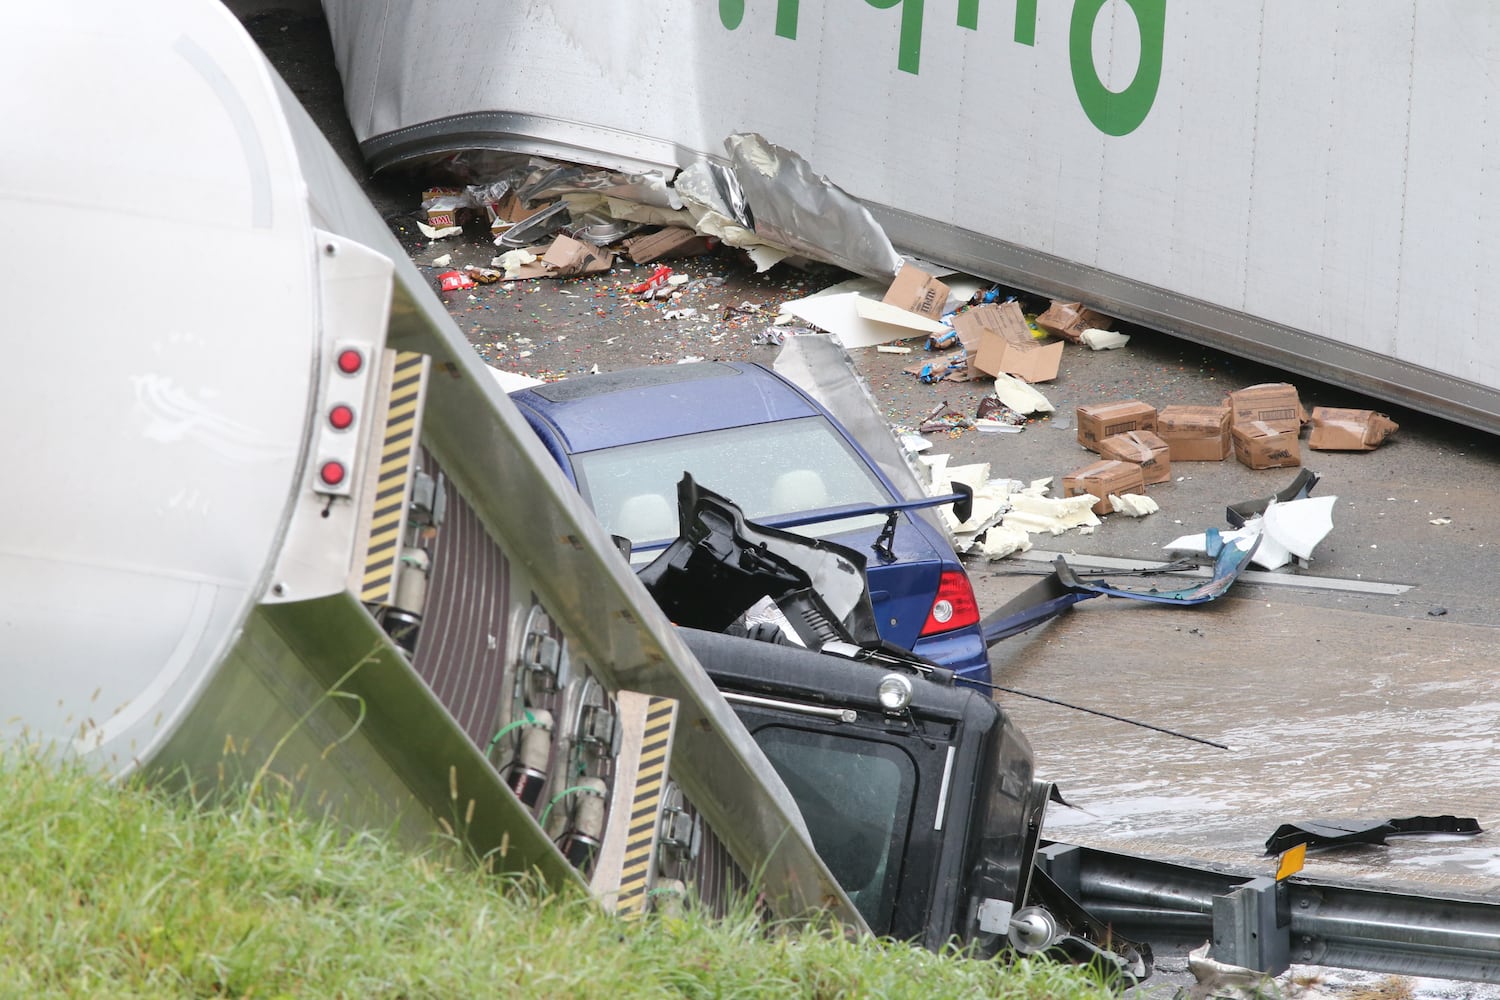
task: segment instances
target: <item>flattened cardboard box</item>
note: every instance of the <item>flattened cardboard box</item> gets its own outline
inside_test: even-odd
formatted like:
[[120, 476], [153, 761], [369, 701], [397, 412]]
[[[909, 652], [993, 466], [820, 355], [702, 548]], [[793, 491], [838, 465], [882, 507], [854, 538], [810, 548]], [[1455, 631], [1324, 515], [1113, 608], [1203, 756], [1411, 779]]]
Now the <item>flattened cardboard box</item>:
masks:
[[1156, 434], [1168, 443], [1171, 461], [1222, 461], [1232, 452], [1230, 413], [1229, 406], [1197, 406], [1176, 405], [1163, 408], [1158, 414]]
[[1298, 441], [1298, 431], [1283, 430], [1264, 421], [1252, 421], [1233, 425], [1231, 431], [1234, 454], [1240, 463], [1252, 469], [1266, 469], [1301, 466], [1300, 451]]
[[534, 261], [520, 266], [515, 275], [516, 279], [571, 277], [607, 271], [613, 266], [613, 255], [611, 251], [575, 240], [565, 235], [558, 235], [546, 249], [536, 246], [526, 248], [538, 258]]
[[1087, 404], [1076, 409], [1076, 431], [1078, 443], [1089, 450], [1098, 452], [1099, 443], [1108, 437], [1138, 430], [1155, 431], [1157, 426], [1157, 410], [1138, 399], [1103, 403]]
[[650, 234], [625, 240], [625, 250], [635, 264], [646, 264], [661, 260], [700, 255], [710, 250], [710, 240], [692, 230], [682, 227], [668, 227]]
[[1097, 449], [1102, 458], [1131, 462], [1140, 466], [1145, 484], [1149, 485], [1170, 481], [1170, 452], [1168, 444], [1152, 431], [1130, 431], [1125, 433], [1113, 435], [1102, 440]]
[[881, 301], [886, 303], [935, 320], [941, 320], [950, 292], [948, 286], [931, 275], [911, 264], [903, 264]]
[[1140, 466], [1132, 462], [1104, 459], [1075, 470], [1063, 478], [1064, 496], [1075, 496], [1087, 493], [1096, 497], [1097, 501], [1091, 508], [1095, 514], [1104, 515], [1112, 512], [1113, 508], [1108, 499], [1110, 494], [1143, 493], [1145, 485]]
[[1081, 343], [1083, 330], [1094, 328], [1109, 330], [1113, 328], [1114, 319], [1084, 307], [1081, 303], [1052, 301], [1048, 309], [1037, 317], [1037, 325], [1045, 330], [1073, 343]]
[[1377, 447], [1391, 434], [1398, 430], [1399, 425], [1385, 415], [1372, 410], [1315, 407], [1312, 412], [1308, 448], [1316, 450], [1370, 451]]
[[1295, 386], [1289, 383], [1265, 383], [1230, 392], [1227, 399], [1231, 409], [1231, 423], [1236, 425], [1256, 421], [1265, 423], [1280, 430], [1300, 433], [1300, 428], [1306, 417]]
[[980, 372], [993, 377], [1003, 372], [1019, 377], [1030, 383], [1049, 381], [1057, 377], [1064, 345], [1060, 341], [1041, 345], [1033, 337], [1018, 303], [1012, 301], [1001, 304], [985, 304], [954, 315], [952, 323], [969, 357], [968, 373], [971, 377]]

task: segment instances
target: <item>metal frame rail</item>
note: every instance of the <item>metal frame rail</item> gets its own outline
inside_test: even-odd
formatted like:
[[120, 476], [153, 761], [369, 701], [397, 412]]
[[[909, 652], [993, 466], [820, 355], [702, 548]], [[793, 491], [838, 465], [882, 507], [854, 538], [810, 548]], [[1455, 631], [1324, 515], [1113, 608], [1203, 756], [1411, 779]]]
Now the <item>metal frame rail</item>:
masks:
[[1195, 946], [1210, 939], [1215, 960], [1276, 975], [1286, 970], [1291, 962], [1396, 974], [1500, 983], [1500, 899], [1428, 895], [1404, 889], [1339, 884], [1294, 876], [1279, 882], [1270, 877], [1233, 874], [1054, 842], [1039, 850], [1038, 862], [1049, 875], [1097, 917], [1125, 937], [1167, 947]]

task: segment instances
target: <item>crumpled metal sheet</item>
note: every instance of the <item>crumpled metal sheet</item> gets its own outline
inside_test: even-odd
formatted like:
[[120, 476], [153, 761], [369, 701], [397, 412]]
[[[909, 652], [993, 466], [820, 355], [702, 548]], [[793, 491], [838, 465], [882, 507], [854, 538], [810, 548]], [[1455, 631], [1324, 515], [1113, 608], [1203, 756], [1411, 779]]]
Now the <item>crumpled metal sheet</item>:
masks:
[[679, 209], [683, 207], [681, 199], [670, 183], [670, 177], [658, 171], [636, 173], [606, 170], [574, 164], [558, 163], [535, 171], [516, 187], [517, 196], [524, 202], [543, 200], [573, 193], [592, 192], [608, 197], [636, 202], [660, 208]]
[[683, 169], [678, 175], [674, 185], [686, 208], [693, 216], [693, 227], [700, 234], [717, 238], [726, 245], [744, 249], [754, 262], [758, 271], [764, 271], [792, 254], [788, 248], [766, 242], [754, 232], [743, 195], [732, 172], [725, 164], [701, 158]]
[[736, 133], [724, 141], [756, 235], [811, 258], [829, 262], [861, 275], [890, 280], [902, 262], [883, 230], [859, 201], [819, 174], [799, 154], [776, 145], [753, 133]]

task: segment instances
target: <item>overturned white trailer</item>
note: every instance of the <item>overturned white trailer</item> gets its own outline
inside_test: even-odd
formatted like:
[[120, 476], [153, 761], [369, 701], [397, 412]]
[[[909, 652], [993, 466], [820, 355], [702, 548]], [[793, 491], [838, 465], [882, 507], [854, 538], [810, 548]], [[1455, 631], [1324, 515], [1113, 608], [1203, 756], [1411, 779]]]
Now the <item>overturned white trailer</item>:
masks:
[[[0, 533], [0, 675], [6, 690], [0, 755], [17, 742], [39, 745], [116, 777], [141, 772], [212, 788], [273, 783], [340, 817], [421, 840], [442, 829], [503, 869], [538, 871], [554, 883], [582, 882], [623, 913], [643, 912], [651, 892], [686, 886], [712, 906], [758, 879], [781, 914], [829, 909], [857, 928], [864, 922], [814, 850], [794, 801], [708, 678], [449, 318], [307, 115], [227, 10], [214, 0], [170, 0], [144, 10], [101, 2], [13, 9], [0, 43], [0, 123], [18, 140], [0, 152], [0, 206], [12, 236], [0, 248], [5, 315], [0, 415], [8, 429]], [[37, 244], [54, 233], [81, 240], [79, 261]]]
[[900, 249], [1042, 293], [1083, 299], [1123, 318], [1491, 431], [1500, 430], [1500, 366], [1487, 335], [1500, 313], [1487, 287], [1500, 255], [1500, 148], [1488, 128], [1500, 91], [1500, 10], [1466, 0], [1382, 0], [1356, 5], [1220, 4], [1199, 0], [1076, 0], [1066, 3], [893, 0], [730, 0], [623, 5], [605, 0], [512, 4], [476, 11], [461, 0], [424, 0], [391, 5], [325, 0], [351, 119], [365, 155], [378, 168], [439, 151], [480, 147], [517, 150], [618, 167], [673, 169], [706, 154], [723, 156], [726, 136], [750, 130], [799, 153], [868, 206]]

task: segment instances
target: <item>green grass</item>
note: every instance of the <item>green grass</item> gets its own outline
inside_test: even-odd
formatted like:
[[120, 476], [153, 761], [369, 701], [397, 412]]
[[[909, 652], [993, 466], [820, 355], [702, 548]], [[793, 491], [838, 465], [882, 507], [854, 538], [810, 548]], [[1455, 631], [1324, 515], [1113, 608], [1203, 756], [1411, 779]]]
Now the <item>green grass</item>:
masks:
[[552, 896], [524, 882], [486, 875], [442, 844], [421, 856], [402, 851], [380, 838], [298, 818], [281, 802], [197, 804], [179, 794], [110, 785], [91, 775], [13, 754], [0, 757], [0, 997], [300, 997], [401, 998], [496, 996], [536, 998], [733, 997], [1106, 997], [1111, 994], [1083, 971], [1036, 960], [1009, 966], [936, 955], [897, 943], [843, 940], [798, 927], [766, 928], [747, 915], [713, 923], [691, 915], [620, 922], [585, 899]]

